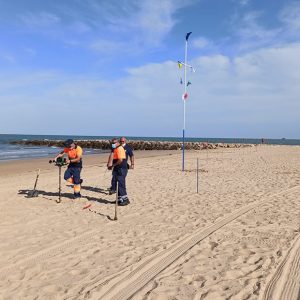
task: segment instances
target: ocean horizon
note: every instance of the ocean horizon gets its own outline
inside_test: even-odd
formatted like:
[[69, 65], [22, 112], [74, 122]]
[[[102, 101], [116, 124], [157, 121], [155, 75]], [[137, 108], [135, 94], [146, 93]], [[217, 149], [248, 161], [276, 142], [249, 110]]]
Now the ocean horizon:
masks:
[[[0, 161], [26, 159], [48, 157], [54, 155], [60, 151], [60, 148], [56, 147], [34, 146], [29, 146], [14, 144], [10, 143], [14, 141], [35, 140], [64, 140], [70, 138], [78, 141], [81, 140], [107, 140], [112, 138], [114, 136], [105, 136], [67, 135], [37, 135], [15, 134], [0, 134]], [[185, 142], [197, 142], [220, 143], [230, 143], [253, 144], [260, 144], [262, 140], [261, 138], [220, 138], [186, 137]], [[183, 137], [149, 137], [127, 136], [127, 140], [156, 141], [181, 142]], [[264, 138], [264, 142], [268, 144], [279, 145], [300, 145], [300, 139], [270, 139]], [[108, 152], [98, 149], [84, 149], [86, 154], [95, 154]]]

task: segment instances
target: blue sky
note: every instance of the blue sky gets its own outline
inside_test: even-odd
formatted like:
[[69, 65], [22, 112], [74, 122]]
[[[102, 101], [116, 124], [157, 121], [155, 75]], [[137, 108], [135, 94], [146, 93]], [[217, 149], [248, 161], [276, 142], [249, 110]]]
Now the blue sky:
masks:
[[0, 0], [0, 102], [1, 106], [0, 133], [151, 136], [182, 136], [183, 104], [181, 97], [184, 90], [179, 78], [184, 75], [175, 62], [184, 59], [185, 32], [193, 31], [188, 46], [188, 62], [196, 68], [196, 73], [188, 72], [188, 78], [192, 83], [188, 88], [189, 98], [186, 103], [186, 135], [192, 137], [234, 137], [299, 138], [300, 115], [300, 1], [278, 0], [151, 0], [105, 0], [54, 0], [50, 1], [28, 0]]

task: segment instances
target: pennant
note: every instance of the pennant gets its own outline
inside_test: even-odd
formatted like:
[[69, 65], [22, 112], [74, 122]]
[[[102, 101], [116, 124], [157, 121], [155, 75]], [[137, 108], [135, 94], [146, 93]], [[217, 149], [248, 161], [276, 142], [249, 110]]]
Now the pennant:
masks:
[[189, 80], [187, 83], [187, 86], [191, 85], [191, 82]]
[[186, 40], [187, 42], [190, 35], [192, 32], [188, 32], [186, 35]]
[[187, 64], [183, 62], [178, 61], [178, 67], [181, 68], [184, 66], [188, 67], [188, 69], [189, 67], [191, 71], [195, 73], [197, 71], [193, 68], [194, 67], [189, 64]]
[[182, 100], [187, 100], [188, 98], [188, 93], [184, 93], [182, 96]]

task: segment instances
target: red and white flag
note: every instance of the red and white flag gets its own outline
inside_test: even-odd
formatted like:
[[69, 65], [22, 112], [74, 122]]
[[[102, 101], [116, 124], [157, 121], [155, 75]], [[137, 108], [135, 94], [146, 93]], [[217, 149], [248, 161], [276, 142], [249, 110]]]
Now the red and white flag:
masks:
[[188, 93], [184, 93], [182, 96], [182, 100], [187, 100], [188, 98]]

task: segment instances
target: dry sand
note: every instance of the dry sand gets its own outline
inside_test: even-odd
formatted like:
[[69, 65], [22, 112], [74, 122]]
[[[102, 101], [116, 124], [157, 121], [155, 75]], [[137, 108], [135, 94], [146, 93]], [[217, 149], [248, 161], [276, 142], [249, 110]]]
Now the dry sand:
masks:
[[[82, 193], [84, 197], [78, 200], [71, 200], [72, 188], [64, 184], [62, 202], [57, 204], [58, 169], [43, 160], [0, 163], [0, 299], [161, 299], [299, 299], [300, 260], [300, 146], [260, 146], [251, 148], [186, 152], [186, 172], [181, 172], [181, 153], [176, 151], [136, 153], [136, 169], [128, 171], [127, 186], [131, 204], [125, 207], [118, 207], [118, 221], [113, 221], [115, 195], [108, 195], [106, 189], [110, 184], [111, 173], [105, 169], [106, 156], [85, 156], [85, 166], [82, 172], [83, 182]], [[33, 187], [37, 167], [42, 169], [38, 184], [39, 198], [26, 198], [25, 191]], [[196, 158], [200, 159], [200, 192], [196, 194]], [[87, 202], [93, 205], [88, 209], [82, 209]]]

